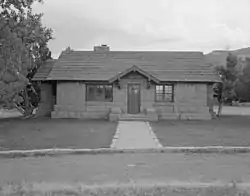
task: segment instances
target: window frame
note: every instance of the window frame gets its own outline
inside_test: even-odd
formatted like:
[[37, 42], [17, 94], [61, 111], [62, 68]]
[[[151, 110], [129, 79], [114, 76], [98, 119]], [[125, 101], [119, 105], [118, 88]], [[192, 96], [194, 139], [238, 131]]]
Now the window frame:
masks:
[[[160, 85], [155, 85], [155, 102], [166, 103], [173, 103], [174, 101], [174, 84], [158, 84]], [[163, 88], [163, 92], [161, 93], [157, 93], [157, 86], [161, 86]], [[166, 90], [166, 86], [171, 86], [172, 90], [171, 93], [165, 92]], [[162, 100], [157, 100], [157, 94], [162, 95], [163, 99], [162, 97]], [[165, 100], [166, 95], [171, 95], [171, 99], [169, 102], [166, 98]]]
[[[113, 102], [113, 84], [105, 84], [101, 83], [95, 84], [88, 83], [87, 85], [86, 83], [85, 100], [87, 102]], [[103, 96], [104, 98], [103, 100], [94, 99], [90, 99], [89, 95], [88, 90], [90, 86], [95, 87], [95, 91], [97, 91], [97, 87], [104, 86], [104, 90], [105, 92]], [[107, 86], [111, 87], [111, 98], [110, 100], [106, 99], [105, 99], [106, 94], [107, 90], [106, 92], [107, 87], [106, 89]]]

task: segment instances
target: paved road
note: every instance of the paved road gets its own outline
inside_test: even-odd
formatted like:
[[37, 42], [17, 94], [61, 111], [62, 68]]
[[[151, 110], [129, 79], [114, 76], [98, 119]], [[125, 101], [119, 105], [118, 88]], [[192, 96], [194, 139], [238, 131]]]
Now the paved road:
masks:
[[119, 121], [116, 134], [114, 137], [118, 139], [112, 141], [111, 147], [119, 149], [132, 149], [153, 148], [157, 148], [161, 147], [161, 146], [155, 135], [150, 128], [149, 124], [145, 122], [135, 121]]
[[122, 183], [135, 182], [139, 183], [156, 182], [173, 182], [177, 181], [210, 183], [213, 182], [221, 182], [226, 183], [234, 181], [239, 183], [242, 182], [250, 182], [250, 154], [226, 155], [211, 154], [197, 155], [191, 155], [166, 153], [164, 154], [125, 154], [103, 155], [80, 155], [56, 157], [25, 158], [21, 159], [0, 159], [0, 186], [8, 182], [18, 183], [22, 181], [31, 182], [64, 183], [72, 183], [79, 182], [90, 185], [95, 183], [99, 184], [114, 183]]

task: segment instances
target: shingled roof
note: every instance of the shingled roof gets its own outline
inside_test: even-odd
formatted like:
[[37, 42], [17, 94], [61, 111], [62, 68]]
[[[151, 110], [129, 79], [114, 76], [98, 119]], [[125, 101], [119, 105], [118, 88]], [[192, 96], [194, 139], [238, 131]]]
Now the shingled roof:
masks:
[[57, 60], [52, 59], [50, 60], [48, 60], [41, 66], [40, 67], [37, 71], [32, 80], [37, 81], [42, 81], [46, 80], [52, 69], [56, 61]]
[[[69, 51], [61, 54], [61, 55], [54, 65], [46, 80], [73, 80], [96, 81], [110, 81], [118, 75], [135, 66], [139, 69], [156, 79], [160, 81], [172, 81], [207, 82], [220, 82], [220, 78], [214, 73], [213, 68], [206, 63], [202, 52], [180, 52], [142, 51], [107, 51], [103, 52], [89, 51]], [[41, 70], [39, 70], [38, 75]]]

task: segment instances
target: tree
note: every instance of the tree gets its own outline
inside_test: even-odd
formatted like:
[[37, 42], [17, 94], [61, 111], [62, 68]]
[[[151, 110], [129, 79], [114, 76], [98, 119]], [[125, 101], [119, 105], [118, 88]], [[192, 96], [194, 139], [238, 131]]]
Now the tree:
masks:
[[231, 105], [233, 100], [236, 98], [235, 87], [235, 83], [238, 77], [238, 73], [236, 69], [237, 61], [237, 56], [236, 56], [231, 53], [230, 52], [226, 59], [227, 65], [226, 63], [226, 68], [221, 72], [222, 76], [223, 84], [223, 101], [226, 103]]
[[230, 52], [227, 57], [226, 60], [227, 63], [226, 64], [227, 69], [234, 69], [237, 64], [237, 56], [234, 55]]
[[[214, 88], [213, 88], [216, 98], [217, 96], [217, 100], [219, 104], [219, 105], [217, 113], [217, 116], [220, 116], [222, 109], [223, 98], [224, 86], [222, 82], [218, 83], [215, 83]], [[224, 77], [226, 70], [223, 66], [217, 66], [219, 67], [215, 67], [215, 70], [220, 77], [221, 77], [222, 81], [224, 81]]]
[[244, 68], [243, 69], [242, 74], [241, 74], [236, 82], [235, 87], [235, 91], [237, 95], [241, 101], [250, 101], [250, 58], [246, 58], [246, 63]]
[[36, 71], [43, 63], [46, 59], [51, 58], [51, 53], [47, 46], [48, 41], [52, 39], [52, 30], [43, 26], [41, 20], [43, 14], [33, 14], [31, 6], [35, 2], [43, 2], [40, 0], [21, 0], [17, 1], [9, 0], [0, 0], [0, 90], [0, 98], [3, 103], [9, 107], [17, 107], [22, 106], [23, 110], [21, 110], [26, 115], [30, 114], [33, 110], [32, 100], [34, 100], [34, 95], [38, 95], [35, 87], [37, 84], [31, 82], [31, 79]]
[[217, 97], [219, 105], [217, 116], [220, 116], [222, 108], [223, 102], [231, 105], [233, 100], [236, 98], [235, 88], [235, 84], [237, 80], [238, 76], [238, 73], [236, 69], [237, 61], [237, 56], [236, 56], [231, 53], [230, 52], [226, 59], [226, 63], [227, 61], [226, 67], [222, 66], [219, 66], [215, 67], [215, 71], [221, 76], [222, 82], [215, 85], [214, 91]]

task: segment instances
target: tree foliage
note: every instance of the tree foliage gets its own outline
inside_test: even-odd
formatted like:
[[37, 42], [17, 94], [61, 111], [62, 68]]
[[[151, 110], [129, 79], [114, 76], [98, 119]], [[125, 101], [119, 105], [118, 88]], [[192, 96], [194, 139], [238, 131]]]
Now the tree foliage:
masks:
[[48, 41], [52, 39], [52, 29], [43, 26], [41, 21], [43, 14], [32, 14], [32, 4], [36, 2], [43, 2], [40, 0], [0, 0], [0, 90], [0, 99], [6, 106], [12, 107], [24, 102], [25, 104], [24, 110], [28, 111], [32, 105], [29, 92], [37, 93], [34, 87], [34, 84], [31, 84], [30, 81], [36, 71], [43, 63], [46, 59], [51, 58], [51, 53], [47, 45]]
[[226, 59], [226, 63], [227, 61], [226, 67], [224, 66], [219, 66], [215, 68], [216, 72], [220, 75], [223, 83], [221, 84], [218, 83], [215, 87], [215, 89], [214, 90], [217, 95], [218, 100], [219, 102], [221, 101], [225, 102], [229, 104], [232, 104], [232, 102], [236, 97], [235, 88], [235, 84], [238, 78], [238, 73], [236, 68], [237, 62], [237, 56], [234, 55], [230, 53], [229, 54]]
[[243, 69], [242, 74], [240, 74], [237, 81], [236, 80], [235, 91], [237, 95], [241, 101], [250, 101], [250, 58], [246, 58], [246, 63], [244, 68]]
[[237, 64], [237, 60], [238, 62], [237, 57], [238, 56], [236, 56], [231, 53], [229, 53], [226, 59], [226, 65], [227, 69], [230, 69], [228, 70], [233, 69], [234, 69]]
[[223, 83], [223, 85], [221, 85], [217, 84], [214, 90], [217, 95], [218, 98], [222, 98], [224, 102], [231, 104], [233, 100], [246, 101], [250, 101], [250, 58], [246, 58], [243, 70], [237, 70], [236, 66], [237, 64], [237, 57], [231, 54], [229, 54], [227, 58], [227, 65], [226, 67], [222, 66], [216, 67], [216, 71], [221, 75]]

